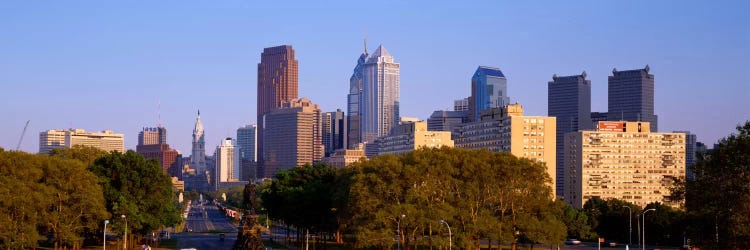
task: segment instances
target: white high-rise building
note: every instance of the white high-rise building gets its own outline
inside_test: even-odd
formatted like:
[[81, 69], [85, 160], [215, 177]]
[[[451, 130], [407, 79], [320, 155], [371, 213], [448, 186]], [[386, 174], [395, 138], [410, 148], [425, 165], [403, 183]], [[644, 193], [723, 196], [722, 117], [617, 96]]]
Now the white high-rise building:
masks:
[[205, 139], [204, 138], [204, 129], [202, 123], [200, 119], [200, 111], [198, 111], [198, 115], [196, 121], [193, 133], [192, 147], [192, 151], [190, 164], [191, 168], [195, 169], [197, 173], [205, 173], [206, 169]]
[[215, 184], [218, 188], [220, 182], [237, 182], [240, 178], [240, 149], [231, 138], [225, 138], [216, 149], [215, 158], [215, 171], [214, 175], [216, 179]]
[[70, 148], [76, 145], [81, 145], [94, 147], [108, 152], [111, 151], [117, 151], [124, 152], [124, 135], [108, 130], [103, 131], [99, 133], [95, 132], [88, 132], [82, 129], [70, 129], [66, 130], [49, 130], [40, 132], [39, 152], [45, 154], [49, 153], [56, 148]]
[[400, 120], [399, 105], [399, 88], [400, 64], [395, 62], [390, 53], [381, 45], [366, 60], [363, 71], [362, 92], [360, 97], [361, 133], [363, 142], [373, 142], [375, 138], [388, 135], [392, 129], [398, 126]]

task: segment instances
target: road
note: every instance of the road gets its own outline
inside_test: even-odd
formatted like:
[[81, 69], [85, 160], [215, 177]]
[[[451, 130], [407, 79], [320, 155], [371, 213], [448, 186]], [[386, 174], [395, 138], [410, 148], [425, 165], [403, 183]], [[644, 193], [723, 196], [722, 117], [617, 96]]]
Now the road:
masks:
[[227, 217], [214, 205], [205, 205], [193, 204], [188, 216], [186, 230], [191, 229], [193, 233], [207, 233], [213, 231], [231, 232], [236, 233], [237, 229], [235, 225], [232, 224], [231, 220]]
[[[227, 217], [214, 205], [202, 205], [195, 203], [191, 208], [190, 213], [188, 214], [186, 230], [190, 228], [192, 232], [183, 232], [172, 236], [178, 239], [178, 249], [186, 249], [190, 248], [199, 249], [207, 249], [228, 250], [232, 249], [237, 238], [237, 230], [236, 226], [232, 224], [231, 220]], [[215, 232], [224, 232], [225, 237], [223, 241], [220, 238], [220, 234]]]

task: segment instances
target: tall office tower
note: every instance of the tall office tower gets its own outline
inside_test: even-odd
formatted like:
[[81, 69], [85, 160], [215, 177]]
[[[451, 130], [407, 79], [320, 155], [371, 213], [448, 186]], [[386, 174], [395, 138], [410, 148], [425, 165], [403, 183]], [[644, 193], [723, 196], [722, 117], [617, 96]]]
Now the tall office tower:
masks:
[[194, 129], [193, 134], [192, 147], [192, 151], [190, 164], [191, 168], [195, 169], [197, 174], [203, 174], [207, 170], [207, 166], [205, 148], [204, 129], [200, 117], [200, 112], [199, 110], [197, 115]]
[[604, 200], [612, 198], [621, 199], [642, 207], [653, 202], [658, 202], [675, 207], [680, 204], [670, 199], [670, 188], [674, 180], [685, 177], [685, 133], [662, 133], [650, 132], [649, 122], [604, 121], [599, 123], [598, 130], [572, 132], [565, 135], [565, 148], [564, 173], [565, 177], [564, 200], [579, 210], [587, 200], [597, 197]]
[[493, 152], [508, 152], [515, 156], [531, 159], [544, 164], [551, 179], [552, 196], [556, 194], [556, 167], [555, 163], [556, 147], [556, 118], [543, 116], [525, 116], [521, 104], [511, 104], [501, 108], [491, 108], [481, 112], [479, 121], [470, 122], [460, 127], [455, 136], [455, 147], [471, 149], [486, 149]]
[[298, 62], [295, 58], [295, 52], [291, 45], [283, 45], [264, 49], [261, 55], [261, 61], [258, 65], [257, 84], [257, 118], [258, 128], [257, 135], [258, 143], [257, 148], [258, 150], [257, 159], [260, 164], [259, 171], [264, 172], [263, 159], [266, 155], [264, 152], [264, 140], [267, 126], [263, 117], [273, 110], [282, 106], [283, 103], [298, 99]]
[[41, 132], [40, 133], [39, 153], [48, 154], [55, 148], [70, 148], [76, 145], [81, 145], [93, 147], [109, 152], [110, 151], [117, 151], [124, 152], [124, 135], [112, 132], [111, 130], [106, 130], [99, 133], [93, 132], [87, 132], [82, 129], [69, 129], [67, 130], [49, 130]]
[[697, 145], [697, 135], [693, 134], [689, 131], [674, 131], [673, 133], [685, 133], [685, 152], [686, 178], [690, 179], [694, 178], [692, 168], [696, 161], [698, 152]]
[[325, 146], [325, 157], [329, 156], [339, 149], [346, 149], [347, 131], [347, 120], [344, 112], [338, 109], [334, 112], [328, 112], [324, 113], [322, 123], [323, 123], [322, 128], [323, 129], [322, 136], [323, 145]]
[[563, 179], [563, 160], [564, 134], [581, 130], [590, 130], [593, 126], [591, 119], [591, 81], [586, 79], [586, 72], [584, 71], [581, 75], [561, 76], [553, 75], [553, 81], [548, 81], [548, 116], [552, 116], [556, 117], [556, 160], [557, 164], [556, 175], [557, 179], [556, 184], [556, 192], [562, 195], [564, 186]]
[[347, 137], [346, 137], [348, 148], [352, 149], [357, 147], [358, 144], [362, 142], [361, 135], [361, 108], [364, 73], [364, 68], [368, 55], [366, 47], [366, 39], [363, 52], [358, 59], [352, 75], [350, 78], [350, 88], [349, 93], [347, 96]]
[[240, 148], [241, 170], [240, 169], [241, 176], [241, 180], [253, 180], [257, 178], [257, 126], [254, 124], [244, 126], [237, 129], [237, 144]]
[[167, 144], [167, 136], [166, 129], [162, 127], [157, 127], [155, 128], [144, 128], [139, 134], [138, 141], [138, 145], [146, 145], [163, 144]]
[[613, 75], [608, 77], [608, 120], [613, 121], [645, 121], [650, 123], [652, 132], [658, 131], [657, 124], [658, 118], [654, 111], [654, 75], [649, 74], [650, 68], [647, 64], [644, 69], [620, 71], [613, 69]]
[[305, 97], [300, 99], [284, 103], [280, 108], [273, 110], [265, 116], [265, 121], [267, 128], [267, 133], [264, 133], [264, 141], [263, 150], [265, 157], [261, 159], [264, 172], [262, 177], [269, 178], [274, 177], [278, 170], [291, 168], [320, 161], [323, 157], [325, 149], [322, 143], [322, 129], [321, 112], [318, 106]]
[[454, 111], [467, 111], [468, 113], [469, 107], [469, 97], [461, 99], [455, 100], [454, 101]]
[[465, 123], [469, 122], [468, 121], [468, 111], [445, 111], [439, 110], [433, 112], [431, 116], [427, 120], [427, 130], [432, 131], [444, 131], [453, 132]]
[[162, 168], [163, 172], [172, 176], [180, 178], [182, 177], [182, 167], [181, 154], [176, 150], [171, 148], [167, 143], [166, 137], [167, 131], [165, 128], [161, 127], [152, 128], [146, 127], [139, 134], [139, 141], [135, 151], [148, 159], [154, 159], [158, 160]]
[[500, 108], [511, 103], [507, 93], [507, 79], [501, 71], [500, 69], [486, 66], [479, 66], [472, 77], [471, 84], [471, 95], [469, 98], [469, 113], [471, 121], [479, 121], [480, 113], [483, 111], [490, 108]]
[[240, 175], [240, 149], [235, 144], [232, 138], [225, 138], [216, 149], [215, 157], [215, 168], [214, 177], [216, 178], [214, 182], [216, 189], [224, 182], [235, 182], [239, 181]]
[[395, 62], [390, 53], [381, 45], [369, 56], [364, 64], [362, 97], [360, 98], [361, 132], [361, 140], [364, 142], [372, 142], [375, 138], [387, 135], [397, 126], [400, 119], [399, 88], [400, 64]]

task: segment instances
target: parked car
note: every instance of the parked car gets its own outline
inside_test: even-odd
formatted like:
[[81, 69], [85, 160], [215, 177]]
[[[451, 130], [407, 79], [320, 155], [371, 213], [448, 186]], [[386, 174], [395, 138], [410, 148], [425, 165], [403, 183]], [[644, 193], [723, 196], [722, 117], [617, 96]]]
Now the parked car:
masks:
[[566, 240], [565, 244], [568, 245], [577, 245], [581, 244], [581, 241], [576, 239], [570, 239]]

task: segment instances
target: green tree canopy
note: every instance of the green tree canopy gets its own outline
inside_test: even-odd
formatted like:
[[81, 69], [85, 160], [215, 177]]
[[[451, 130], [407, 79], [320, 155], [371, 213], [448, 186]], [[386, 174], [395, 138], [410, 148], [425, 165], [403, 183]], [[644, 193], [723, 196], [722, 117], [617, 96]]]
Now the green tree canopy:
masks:
[[349, 229], [356, 237], [355, 247], [390, 247], [397, 226], [401, 228], [400, 237], [408, 247], [411, 240], [428, 238], [430, 244], [447, 245], [447, 229], [437, 221], [444, 219], [452, 228], [454, 244], [462, 248], [477, 248], [480, 238], [500, 239], [507, 243], [524, 239], [534, 242], [554, 244], [564, 241], [566, 227], [560, 220], [562, 211], [553, 207], [550, 184], [551, 180], [544, 165], [527, 159], [518, 158], [508, 153], [494, 153], [484, 150], [466, 150], [443, 147], [439, 149], [425, 148], [402, 154], [380, 156], [354, 165], [348, 199]]
[[[163, 173], [159, 164], [155, 159], [148, 160], [131, 150], [125, 153], [114, 151], [95, 160], [90, 170], [99, 177], [99, 181], [102, 186], [107, 210], [117, 219], [122, 215], [126, 215], [129, 230], [141, 234], [145, 234], [161, 226], [170, 226], [180, 222], [179, 208], [174, 199], [174, 193], [170, 177]], [[121, 231], [124, 223], [116, 223], [112, 226]]]
[[55, 246], [80, 246], [86, 232], [96, 231], [100, 222], [107, 217], [102, 190], [97, 183], [97, 177], [87, 170], [85, 164], [81, 161], [43, 155], [33, 155], [17, 151], [4, 152], [0, 150], [0, 198], [0, 210], [5, 212], [0, 215], [0, 248], [33, 248], [41, 236], [52, 235]]
[[[750, 249], [750, 121], [737, 127], [737, 133], [720, 140], [711, 151], [704, 155], [699, 155], [697, 163], [691, 168], [695, 178], [686, 182], [684, 187], [685, 195], [685, 205], [689, 214], [690, 226], [690, 235], [694, 243], [706, 247], [715, 247], [723, 249]], [[715, 236], [718, 232], [719, 238], [719, 246], [715, 246]]]

